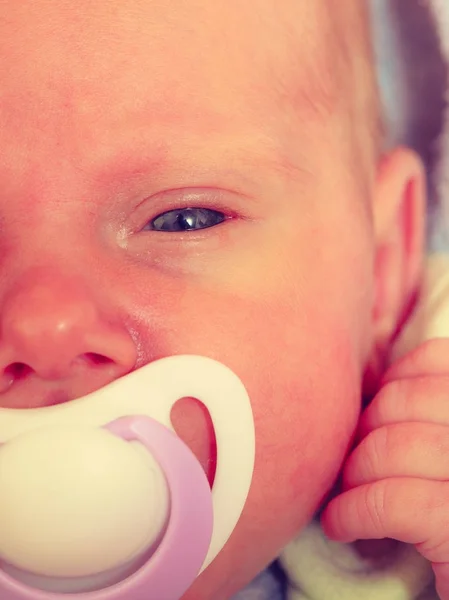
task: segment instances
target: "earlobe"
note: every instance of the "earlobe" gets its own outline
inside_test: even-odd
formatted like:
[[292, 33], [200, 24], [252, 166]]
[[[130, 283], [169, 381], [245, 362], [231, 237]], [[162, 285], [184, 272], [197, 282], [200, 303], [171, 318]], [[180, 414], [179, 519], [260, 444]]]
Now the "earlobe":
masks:
[[405, 148], [399, 148], [382, 158], [377, 175], [373, 206], [373, 213], [376, 244], [375, 267], [375, 278], [376, 294], [373, 313], [373, 322], [376, 345], [387, 346], [402, 323], [416, 295], [421, 275], [425, 241], [425, 222], [426, 188], [424, 168], [421, 159], [412, 151]]

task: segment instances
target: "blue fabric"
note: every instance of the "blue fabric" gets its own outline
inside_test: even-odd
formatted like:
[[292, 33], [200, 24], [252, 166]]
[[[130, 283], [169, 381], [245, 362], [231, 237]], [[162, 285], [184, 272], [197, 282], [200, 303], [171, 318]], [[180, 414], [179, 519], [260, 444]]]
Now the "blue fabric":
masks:
[[441, 53], [436, 30], [427, 3], [416, 0], [370, 0], [378, 76], [383, 103], [388, 136], [387, 145], [404, 145], [412, 147], [421, 155], [429, 175], [428, 233], [428, 251], [449, 251], [449, 226], [447, 218], [443, 218], [441, 203], [435, 184], [435, 163], [438, 159], [438, 147], [437, 139], [441, 135], [446, 98], [447, 67]]
[[285, 600], [285, 579], [277, 566], [275, 565], [262, 573], [246, 588], [233, 597], [232, 600]]

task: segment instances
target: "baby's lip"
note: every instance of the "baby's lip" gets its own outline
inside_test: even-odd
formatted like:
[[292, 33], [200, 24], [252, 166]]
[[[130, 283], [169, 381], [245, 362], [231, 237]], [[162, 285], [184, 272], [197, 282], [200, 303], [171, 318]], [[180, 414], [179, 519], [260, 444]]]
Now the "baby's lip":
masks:
[[105, 377], [104, 373], [98, 372], [87, 380], [83, 378], [78, 378], [55, 381], [44, 380], [36, 377], [26, 377], [15, 381], [5, 390], [0, 393], [0, 408], [23, 409], [29, 409], [53, 406], [69, 402], [84, 397], [102, 389], [113, 382]]
[[76, 389], [76, 382], [73, 384], [67, 381], [67, 385], [63, 387], [60, 382], [52, 382], [35, 379], [33, 380], [25, 379], [21, 380], [19, 379], [0, 393], [0, 408], [15, 409], [32, 409], [53, 406], [65, 403], [87, 395], [95, 390], [95, 386], [93, 389], [86, 389], [85, 383], [80, 389]]
[[60, 390], [53, 390], [40, 397], [35, 394], [25, 393], [12, 393], [3, 399], [0, 396], [0, 404], [1, 408], [19, 409], [43, 408], [62, 404], [70, 401], [75, 398], [70, 396], [66, 391]]
[[67, 393], [61, 390], [56, 390], [51, 392], [48, 396], [45, 397], [39, 405], [41, 407], [45, 407], [57, 405], [62, 404], [68, 402], [72, 399]]

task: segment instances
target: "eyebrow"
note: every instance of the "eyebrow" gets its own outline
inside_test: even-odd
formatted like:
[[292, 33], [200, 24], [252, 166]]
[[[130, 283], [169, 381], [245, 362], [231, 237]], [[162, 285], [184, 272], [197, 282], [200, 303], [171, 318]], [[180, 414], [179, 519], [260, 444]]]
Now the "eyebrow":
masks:
[[213, 140], [198, 140], [183, 147], [177, 144], [157, 143], [153, 140], [143, 142], [141, 150], [134, 148], [130, 150], [129, 145], [115, 151], [94, 165], [93, 169], [95, 181], [103, 188], [116, 188], [130, 183], [150, 180], [157, 185], [175, 180], [191, 182], [195, 185], [195, 180], [213, 183], [217, 178], [229, 181], [244, 188], [254, 187], [255, 178], [250, 172], [256, 168], [268, 171], [280, 177], [293, 177], [303, 180], [311, 175], [300, 158], [294, 162], [288, 157], [288, 153], [270, 136], [251, 132], [245, 133], [241, 132], [237, 135], [215, 136]]

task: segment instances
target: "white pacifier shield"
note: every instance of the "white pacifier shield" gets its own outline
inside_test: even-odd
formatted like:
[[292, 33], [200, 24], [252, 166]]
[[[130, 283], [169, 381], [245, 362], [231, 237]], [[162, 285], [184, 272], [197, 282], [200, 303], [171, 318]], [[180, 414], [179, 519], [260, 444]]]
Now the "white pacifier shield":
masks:
[[[162, 359], [146, 366], [85, 397], [63, 404], [45, 408], [22, 410], [0, 409], [0, 478], [0, 556], [22, 570], [57, 576], [78, 576], [112, 569], [146, 550], [163, 529], [168, 492], [160, 469], [143, 446], [119, 439], [101, 428], [123, 417], [138, 415], [151, 418], [173, 431], [170, 417], [173, 406], [180, 398], [193, 397], [202, 402], [208, 410], [214, 427], [217, 445], [217, 467], [212, 493], [214, 523], [210, 547], [201, 569], [205, 569], [221, 550], [231, 534], [243, 510], [251, 483], [255, 456], [255, 431], [250, 401], [242, 382], [230, 369], [211, 359], [190, 354]], [[57, 557], [57, 549], [62, 544], [71, 544], [70, 560]], [[49, 544], [50, 537], [55, 547], [42, 556], [37, 555]], [[107, 472], [110, 476], [100, 482], [99, 471]], [[66, 507], [58, 506], [62, 496]], [[110, 546], [104, 556], [104, 543]], [[66, 516], [73, 510], [73, 520]], [[88, 533], [95, 531], [98, 539]], [[14, 479], [22, 471], [23, 477]], [[8, 490], [2, 499], [3, 489]]]
[[164, 525], [168, 510], [168, 490], [160, 469], [149, 453], [139, 452], [136, 447], [104, 429], [73, 425], [60, 425], [40, 428], [20, 435], [0, 449], [0, 556], [15, 567], [39, 575], [55, 577], [84, 577], [120, 567], [142, 554], [157, 538]]

